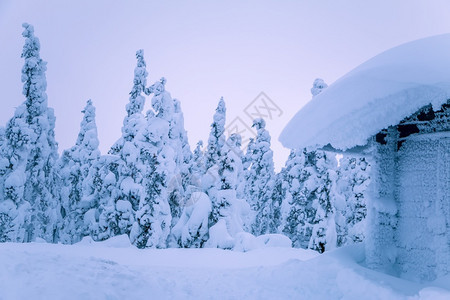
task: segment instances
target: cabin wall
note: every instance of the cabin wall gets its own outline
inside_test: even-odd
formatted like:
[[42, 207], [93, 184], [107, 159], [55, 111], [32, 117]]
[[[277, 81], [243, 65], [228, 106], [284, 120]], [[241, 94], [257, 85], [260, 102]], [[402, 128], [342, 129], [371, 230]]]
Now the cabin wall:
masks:
[[450, 132], [446, 138], [444, 132], [431, 134], [413, 135], [405, 140], [398, 152], [397, 166], [398, 216], [397, 238], [398, 258], [396, 263], [403, 277], [415, 280], [431, 280], [450, 272], [450, 213], [449, 206], [450, 176], [449, 172], [450, 160]]

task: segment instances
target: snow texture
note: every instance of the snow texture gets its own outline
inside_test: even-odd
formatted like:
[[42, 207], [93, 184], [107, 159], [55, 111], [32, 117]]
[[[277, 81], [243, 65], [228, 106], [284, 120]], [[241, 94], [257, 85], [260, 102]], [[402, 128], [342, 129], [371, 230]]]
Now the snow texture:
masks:
[[123, 235], [104, 242], [96, 243], [87, 238], [75, 245], [59, 245], [43, 243], [32, 243], [24, 244], [4, 243], [0, 244], [0, 291], [2, 299], [146, 299], [150, 297], [157, 299], [358, 299], [428, 299], [438, 300], [449, 299], [450, 291], [449, 278], [426, 284], [416, 284], [368, 269], [358, 264], [365, 259], [363, 245], [348, 247], [318, 256], [317, 252], [309, 250], [286, 248], [266, 248], [243, 252], [230, 251], [218, 249], [151, 249], [139, 250], [129, 244]]
[[360, 145], [366, 145], [368, 139], [389, 126], [398, 124], [401, 120], [417, 111], [425, 105], [432, 104], [433, 108], [438, 109], [450, 96], [450, 34], [446, 34], [422, 39], [404, 44], [384, 52], [369, 60], [353, 70], [317, 95], [296, 114], [280, 135], [280, 140], [285, 147], [296, 149], [307, 147], [320, 147], [328, 144], [337, 149], [345, 150]]

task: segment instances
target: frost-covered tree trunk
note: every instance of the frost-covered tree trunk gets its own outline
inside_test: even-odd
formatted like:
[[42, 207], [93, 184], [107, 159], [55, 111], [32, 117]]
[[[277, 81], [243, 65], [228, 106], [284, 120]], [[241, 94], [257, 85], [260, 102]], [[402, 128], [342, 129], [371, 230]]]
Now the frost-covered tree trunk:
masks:
[[95, 118], [95, 108], [89, 99], [83, 111], [83, 119], [80, 125], [80, 131], [75, 145], [71, 148], [64, 151], [57, 164], [62, 184], [60, 194], [62, 207], [61, 211], [64, 219], [61, 230], [60, 239], [62, 243], [74, 243], [80, 241], [82, 237], [89, 234], [88, 228], [89, 224], [85, 222], [85, 213], [89, 210], [97, 207], [97, 202], [87, 199], [83, 199], [83, 183], [88, 176], [89, 171], [98, 160], [100, 156], [100, 152], [98, 148], [99, 143]]
[[25, 23], [23, 34], [25, 40], [22, 55], [25, 61], [22, 71], [23, 93], [26, 98], [25, 102], [17, 108], [14, 116], [8, 123], [6, 130], [6, 154], [9, 160], [9, 164], [5, 174], [4, 200], [7, 203], [2, 203], [2, 209], [12, 221], [14, 228], [9, 236], [11, 240], [23, 242], [33, 241], [37, 238], [42, 238], [50, 242], [56, 242], [58, 238], [57, 223], [60, 218], [59, 211], [58, 194], [59, 190], [57, 177], [54, 168], [54, 164], [58, 157], [57, 146], [54, 136], [55, 117], [52, 109], [47, 106], [46, 83], [45, 73], [47, 64], [39, 57], [40, 45], [38, 38], [34, 36], [33, 26]]

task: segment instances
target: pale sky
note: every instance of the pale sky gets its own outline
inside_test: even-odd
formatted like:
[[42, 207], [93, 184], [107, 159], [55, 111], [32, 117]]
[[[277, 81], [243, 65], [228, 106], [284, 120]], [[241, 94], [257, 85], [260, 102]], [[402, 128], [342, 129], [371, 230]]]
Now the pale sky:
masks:
[[[181, 102], [190, 143], [193, 149], [199, 139], [207, 141], [214, 111], [221, 96], [226, 100], [228, 124], [237, 117], [250, 126], [251, 122], [244, 110], [263, 91], [282, 111], [281, 117], [277, 114], [266, 122], [270, 131], [277, 169], [283, 165], [288, 153], [277, 141], [280, 132], [294, 114], [311, 98], [310, 89], [315, 78], [322, 77], [329, 85], [352, 69], [380, 52], [409, 41], [433, 35], [450, 32], [450, 1], [362, 1], [358, 0], [346, 1], [219, 1], [105, 1], [80, 0], [76, 1], [0, 0], [0, 84], [1, 96], [0, 124], [5, 125], [17, 106], [24, 100], [20, 78], [23, 61], [20, 57], [24, 40], [21, 35], [23, 22], [32, 23], [41, 43], [41, 57], [48, 62], [47, 81], [48, 104], [56, 110], [56, 137], [61, 151], [72, 146], [76, 140], [82, 116], [80, 112], [88, 99], [92, 99], [97, 109], [97, 123], [101, 150], [104, 154], [119, 137], [132, 83], [136, 49], [144, 49], [150, 84], [164, 76], [167, 80], [166, 89]], [[300, 133], [309, 128], [298, 128]]]

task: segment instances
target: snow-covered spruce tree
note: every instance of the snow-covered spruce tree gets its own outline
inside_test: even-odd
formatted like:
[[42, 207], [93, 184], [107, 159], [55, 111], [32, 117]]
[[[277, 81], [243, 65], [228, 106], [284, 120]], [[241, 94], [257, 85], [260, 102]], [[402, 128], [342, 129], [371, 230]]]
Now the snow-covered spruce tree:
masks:
[[245, 192], [247, 199], [246, 199], [250, 206], [255, 211], [255, 217], [252, 229], [253, 234], [258, 235], [275, 232], [278, 229], [269, 227], [270, 219], [273, 219], [273, 206], [272, 195], [275, 182], [275, 178], [273, 158], [273, 153], [270, 147], [270, 142], [271, 138], [268, 131], [265, 128], [265, 121], [261, 118], [255, 119], [252, 126], [257, 130], [257, 135], [250, 150], [251, 163], [249, 169], [246, 175], [246, 185]]
[[315, 250], [321, 253], [327, 250], [330, 250], [336, 247], [337, 243], [337, 236], [335, 218], [335, 212], [334, 203], [339, 195], [337, 191], [336, 184], [337, 176], [335, 171], [336, 167], [336, 159], [333, 157], [328, 157], [328, 155], [325, 151], [315, 150], [313, 158], [313, 165], [317, 173], [317, 186], [315, 190], [315, 198], [312, 203], [312, 208], [316, 210], [311, 224], [312, 226], [312, 234], [309, 243], [308, 248]]
[[286, 162], [285, 168], [280, 172], [285, 189], [281, 207], [281, 226], [280, 231], [291, 239], [294, 247], [307, 248], [312, 231], [311, 223], [315, 212], [312, 206], [312, 202], [314, 198], [314, 190], [316, 186], [316, 172], [309, 162], [308, 153], [304, 150], [292, 150]]
[[247, 220], [250, 212], [250, 207], [244, 199], [240, 199], [237, 195], [237, 191], [240, 185], [239, 180], [242, 180], [243, 167], [242, 166], [242, 153], [240, 149], [241, 142], [241, 138], [239, 134], [232, 134], [222, 148], [219, 158], [217, 173], [218, 179], [216, 182], [216, 191], [214, 196], [210, 221], [209, 239], [206, 246], [211, 247], [216, 247], [228, 249], [234, 247], [234, 240], [238, 234], [243, 232], [250, 227], [250, 222]]
[[325, 80], [318, 78], [313, 82], [313, 86], [311, 89], [311, 93], [313, 97], [318, 95], [319, 94], [325, 89], [329, 86], [323, 81]]
[[311, 248], [321, 252], [333, 248], [336, 244], [336, 223], [334, 205], [339, 197], [336, 184], [335, 163], [334, 157], [321, 150], [309, 151], [304, 149], [291, 151], [285, 167], [282, 171], [282, 192], [284, 192], [281, 208], [281, 218], [280, 231], [289, 237], [292, 241], [294, 247]]
[[144, 129], [142, 137], [144, 142], [140, 153], [146, 168], [144, 175], [144, 183], [145, 197], [141, 198], [138, 211], [136, 213], [136, 220], [130, 233], [130, 241], [139, 247], [152, 247], [163, 248], [167, 247], [168, 238], [170, 231], [172, 217], [169, 202], [169, 196], [170, 192], [168, 187], [170, 180], [176, 176], [177, 170], [176, 154], [170, 137], [171, 121], [173, 117], [174, 109], [174, 102], [170, 95], [165, 89], [165, 78], [145, 90], [146, 94], [154, 94], [152, 101], [153, 111], [147, 112], [147, 123]]
[[[83, 182], [83, 195], [82, 202], [94, 203], [96, 207], [86, 212], [84, 217], [85, 223], [88, 227], [87, 229], [94, 240], [100, 241], [105, 240], [113, 236], [128, 233], [122, 230], [127, 229], [126, 225], [133, 222], [134, 217], [131, 205], [128, 201], [120, 200], [121, 190], [117, 187], [117, 183], [119, 176], [119, 168], [123, 167], [123, 161], [117, 155], [102, 155], [92, 166], [89, 171], [88, 176]], [[121, 222], [123, 223], [119, 223], [119, 213]]]
[[6, 148], [6, 133], [4, 127], [0, 127], [0, 242], [4, 242], [11, 241], [14, 228], [13, 222], [11, 209], [15, 209], [15, 207], [11, 201], [6, 202], [4, 199], [5, 194], [4, 183], [5, 179], [4, 177], [10, 165], [9, 161], [7, 157]]
[[209, 218], [211, 211], [211, 201], [205, 193], [198, 191], [193, 191], [190, 195], [189, 200], [184, 204], [181, 216], [176, 224], [173, 228], [171, 234], [173, 240], [177, 246], [188, 248], [199, 248], [203, 246], [209, 237], [208, 233], [209, 231]]
[[175, 176], [171, 178], [168, 184], [169, 190], [169, 201], [172, 217], [172, 225], [175, 225], [181, 215], [184, 203], [190, 198], [190, 188], [193, 179], [192, 174], [193, 163], [192, 159], [193, 157], [188, 140], [187, 133], [184, 127], [184, 117], [181, 108], [181, 104], [177, 99], [173, 99], [173, 114], [169, 120], [170, 127], [169, 134], [169, 145], [173, 150], [175, 154], [175, 164], [176, 162]]
[[1, 210], [9, 216], [14, 228], [8, 236], [9, 240], [24, 242], [33, 241], [37, 238], [42, 238], [49, 242], [56, 242], [58, 238], [57, 226], [59, 215], [58, 193], [59, 189], [57, 177], [54, 168], [54, 164], [58, 157], [57, 146], [54, 136], [55, 117], [52, 109], [47, 106], [46, 83], [45, 73], [47, 64], [40, 57], [40, 44], [38, 38], [34, 36], [33, 26], [25, 23], [23, 34], [25, 40], [22, 55], [25, 61], [22, 71], [23, 93], [26, 98], [25, 102], [16, 109], [14, 116], [8, 123], [6, 130], [6, 154], [9, 160], [9, 164], [5, 174], [4, 198]]
[[205, 157], [205, 165], [207, 170], [217, 164], [219, 160], [221, 151], [225, 143], [225, 122], [226, 108], [224, 99], [222, 97], [219, 102], [214, 115], [207, 147]]
[[[145, 99], [142, 93], [145, 89], [147, 73], [143, 50], [138, 50], [136, 53], [137, 64], [134, 71], [133, 85], [130, 94], [129, 102], [126, 106], [127, 116], [123, 119], [122, 136], [111, 149], [110, 154], [119, 155], [124, 164], [118, 169], [119, 175], [117, 184], [120, 189], [121, 195], [119, 196], [120, 200], [129, 202], [133, 210], [137, 210], [142, 194], [142, 188], [143, 172], [145, 172], [145, 167], [140, 156], [140, 151], [144, 146], [144, 142], [141, 136], [146, 123], [144, 115], [142, 113], [144, 106]], [[128, 229], [133, 224], [126, 224]]]
[[90, 201], [82, 201], [83, 195], [83, 181], [88, 177], [89, 171], [94, 164], [96, 164], [100, 156], [98, 135], [97, 134], [97, 127], [95, 121], [95, 108], [89, 99], [82, 113], [84, 114], [80, 127], [80, 131], [75, 145], [69, 149], [64, 151], [57, 164], [59, 171], [61, 183], [60, 199], [63, 222], [60, 234], [60, 241], [63, 243], [74, 243], [80, 241], [81, 238], [89, 234], [84, 221], [84, 216], [87, 211], [96, 207], [98, 203]]
[[200, 182], [201, 178], [205, 173], [206, 172], [205, 167], [205, 158], [203, 150], [202, 151], [203, 146], [203, 142], [201, 139], [197, 144], [195, 149], [194, 150], [192, 160], [192, 167], [191, 172], [192, 176], [191, 183], [198, 185], [196, 186], [200, 186]]
[[[216, 186], [217, 191], [224, 190], [233, 190], [236, 198], [236, 191], [238, 187], [240, 177], [243, 171], [241, 158], [239, 154], [240, 148], [241, 138], [239, 134], [232, 134], [224, 145], [223, 147], [217, 163], [218, 167], [218, 180]], [[231, 205], [228, 203], [229, 197], [214, 197], [213, 202], [211, 220], [211, 224], [215, 224], [219, 218], [224, 216], [223, 213], [223, 209]]]
[[[112, 156], [103, 158], [100, 162], [106, 165], [96, 167], [102, 174], [107, 176], [97, 191], [93, 190], [97, 195], [93, 198], [98, 198], [98, 193], [103, 196], [99, 199], [98, 218], [98, 223], [93, 233], [94, 238], [103, 240], [117, 234], [129, 234], [132, 226], [135, 220], [135, 211], [139, 209], [139, 204], [144, 195], [143, 180], [146, 167], [140, 154], [141, 149], [145, 146], [141, 136], [146, 123], [145, 118], [142, 112], [144, 106], [145, 98], [141, 95], [145, 88], [147, 73], [143, 50], [138, 50], [136, 53], [137, 64], [134, 71], [133, 85], [130, 94], [129, 102], [126, 106], [126, 115], [123, 122], [122, 135], [119, 139], [112, 147], [109, 152]], [[94, 179], [99, 175], [94, 175], [90, 178]]]
[[336, 211], [337, 239], [338, 246], [364, 241], [365, 224], [365, 220], [367, 213], [366, 200], [364, 196], [365, 191], [369, 183], [369, 176], [370, 166], [364, 157], [357, 158], [348, 156], [344, 156], [340, 161], [340, 165], [338, 169], [338, 192], [342, 195], [343, 199], [335, 204]]
[[226, 109], [225, 102], [222, 96], [219, 102], [214, 115], [207, 147], [204, 157], [205, 159], [205, 173], [202, 179], [202, 188], [204, 192], [208, 194], [212, 202], [212, 207], [213, 213], [211, 214], [210, 225], [212, 225], [217, 221], [214, 215], [217, 210], [218, 205], [216, 195], [217, 191], [221, 189], [220, 175], [218, 174], [219, 164], [225, 143], [225, 131]]

